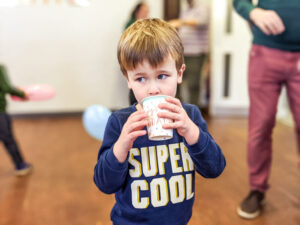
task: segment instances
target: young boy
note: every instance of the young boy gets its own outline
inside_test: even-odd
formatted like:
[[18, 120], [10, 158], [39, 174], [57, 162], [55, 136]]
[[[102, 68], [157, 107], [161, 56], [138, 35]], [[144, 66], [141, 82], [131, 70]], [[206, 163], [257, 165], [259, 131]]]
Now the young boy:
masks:
[[32, 166], [24, 161], [20, 151], [16, 142], [13, 135], [11, 124], [11, 120], [10, 116], [6, 112], [6, 101], [5, 96], [7, 93], [13, 95], [26, 99], [27, 98], [24, 92], [20, 90], [15, 88], [10, 84], [6, 70], [4, 66], [0, 64], [0, 139], [3, 143], [13, 162], [15, 166], [15, 175], [20, 176], [27, 175], [32, 170]]
[[[186, 225], [192, 216], [192, 208], [194, 200], [195, 170], [204, 177], [215, 178], [221, 174], [225, 166], [225, 159], [220, 149], [208, 132], [206, 123], [197, 107], [189, 104], [183, 104], [175, 98], [177, 85], [182, 82], [182, 77], [185, 67], [183, 57], [183, 49], [181, 41], [175, 29], [167, 23], [159, 19], [144, 19], [136, 22], [123, 33], [118, 46], [118, 58], [122, 72], [127, 79], [128, 87], [132, 89], [138, 103], [129, 107], [113, 113], [108, 121], [102, 145], [99, 152], [98, 159], [94, 172], [94, 180], [99, 189], [108, 194], [115, 193], [116, 201], [111, 213], [111, 219], [115, 225], [130, 225], [134, 224], [153, 225]], [[163, 127], [167, 129], [174, 129], [173, 139], [161, 141], [150, 141], [146, 135], [147, 115], [142, 109], [141, 100], [151, 95], [167, 95], [166, 103], [161, 103], [159, 107], [169, 111], [160, 113], [158, 117], [170, 119], [174, 122]]]

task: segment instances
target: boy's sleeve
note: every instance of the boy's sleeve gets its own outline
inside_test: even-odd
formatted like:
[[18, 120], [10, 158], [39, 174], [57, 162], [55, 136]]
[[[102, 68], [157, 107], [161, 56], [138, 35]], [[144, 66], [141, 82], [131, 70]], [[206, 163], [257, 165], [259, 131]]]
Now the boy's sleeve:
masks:
[[234, 0], [233, 3], [234, 7], [238, 14], [244, 18], [245, 19], [249, 21], [250, 21], [250, 16], [249, 18], [250, 11], [254, 9], [255, 8], [256, 8], [252, 3], [252, 1], [250, 0]]
[[207, 125], [198, 108], [194, 106], [191, 114], [191, 118], [194, 122], [200, 129], [200, 133], [199, 138], [197, 143], [193, 145], [188, 145], [185, 140], [185, 145], [187, 146], [189, 153], [195, 165], [196, 171], [204, 177], [209, 178], [214, 178], [219, 176], [225, 168], [226, 164], [225, 158], [220, 148], [211, 136], [208, 131]]
[[94, 169], [94, 181], [98, 188], [103, 192], [108, 194], [117, 192], [123, 185], [125, 181], [128, 169], [128, 162], [126, 161], [123, 163], [119, 163], [115, 156], [113, 152], [113, 148], [115, 143], [118, 139], [122, 128], [116, 116], [115, 117], [113, 113], [108, 120], [102, 144], [98, 154], [98, 160]]
[[8, 77], [7, 72], [4, 66], [0, 65], [0, 82], [1, 88], [5, 93], [9, 93], [9, 94], [17, 96], [23, 98], [25, 97], [25, 93], [19, 89], [16, 88], [12, 86], [10, 82]]

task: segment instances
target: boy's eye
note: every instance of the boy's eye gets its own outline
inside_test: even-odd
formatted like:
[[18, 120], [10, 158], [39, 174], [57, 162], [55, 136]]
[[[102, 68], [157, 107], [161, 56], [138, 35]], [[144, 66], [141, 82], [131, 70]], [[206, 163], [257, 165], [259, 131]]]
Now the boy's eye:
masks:
[[135, 80], [139, 82], [144, 82], [145, 80], [145, 78], [144, 77], [140, 77]]
[[160, 74], [159, 76], [158, 74], [158, 79], [166, 79], [167, 77], [167, 75], [165, 74]]

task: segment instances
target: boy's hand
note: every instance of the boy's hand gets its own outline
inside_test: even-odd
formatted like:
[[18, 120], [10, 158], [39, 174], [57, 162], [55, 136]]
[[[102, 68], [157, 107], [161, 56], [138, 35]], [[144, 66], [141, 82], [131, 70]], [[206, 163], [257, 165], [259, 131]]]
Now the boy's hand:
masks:
[[120, 163], [123, 163], [126, 159], [129, 151], [132, 147], [134, 141], [140, 136], [142, 136], [146, 134], [146, 130], [141, 130], [147, 125], [148, 121], [145, 119], [149, 116], [146, 112], [142, 111], [138, 111], [131, 114], [126, 122], [123, 127], [119, 138], [115, 144], [113, 149], [113, 153]]
[[173, 120], [173, 122], [172, 123], [163, 125], [164, 130], [165, 129], [177, 129], [178, 133], [185, 138], [185, 139], [189, 145], [191, 145], [195, 144], [198, 140], [200, 133], [200, 131], [196, 124], [190, 119], [185, 110], [182, 106], [181, 101], [177, 99], [172, 97], [167, 97], [166, 99], [167, 103], [163, 103], [159, 104], [159, 108], [168, 110], [169, 111], [157, 113], [159, 114], [157, 115], [162, 118], [167, 118]]

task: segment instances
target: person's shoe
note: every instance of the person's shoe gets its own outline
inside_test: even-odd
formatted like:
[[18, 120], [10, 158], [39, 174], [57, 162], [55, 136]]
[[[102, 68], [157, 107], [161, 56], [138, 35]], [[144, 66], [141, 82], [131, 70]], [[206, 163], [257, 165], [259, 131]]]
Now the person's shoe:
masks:
[[25, 163], [22, 164], [15, 169], [15, 172], [16, 176], [24, 176], [28, 174], [32, 171], [33, 168], [31, 164]]
[[253, 219], [259, 216], [261, 212], [264, 201], [264, 193], [261, 192], [256, 190], [252, 190], [248, 195], [242, 202], [238, 208], [237, 211], [238, 215], [243, 218], [248, 219]]

